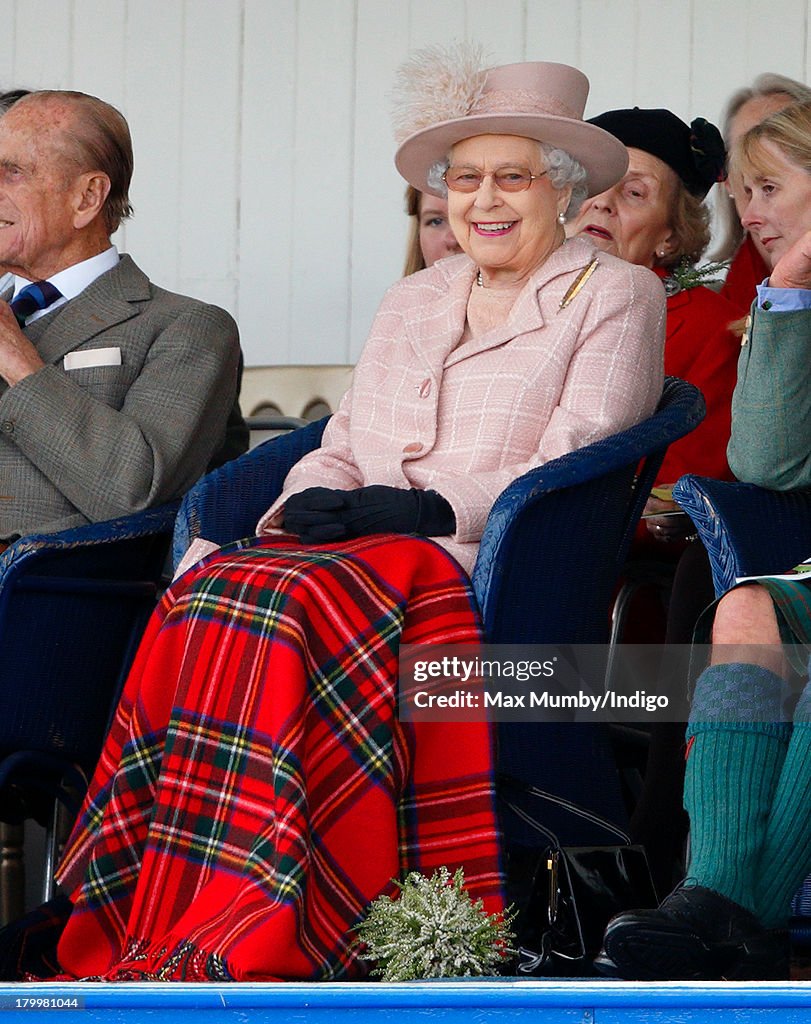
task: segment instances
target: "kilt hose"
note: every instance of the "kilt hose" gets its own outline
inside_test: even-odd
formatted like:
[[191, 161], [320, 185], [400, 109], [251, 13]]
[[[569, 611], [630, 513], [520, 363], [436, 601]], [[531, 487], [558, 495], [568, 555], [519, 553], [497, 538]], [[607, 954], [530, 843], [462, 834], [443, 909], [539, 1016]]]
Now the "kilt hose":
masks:
[[395, 881], [412, 869], [429, 874], [438, 866], [463, 867], [468, 889], [491, 912], [504, 908], [493, 780], [493, 732], [485, 722], [410, 723], [397, 720], [397, 657], [400, 643], [475, 643], [482, 634], [468, 579], [450, 556], [430, 540], [380, 535], [308, 548], [289, 537], [250, 539], [220, 550], [175, 581], [150, 620], [123, 692], [103, 753], [59, 868], [58, 879], [74, 908], [57, 947], [62, 978], [121, 980], [350, 980], [364, 977], [369, 966], [358, 958], [355, 928], [376, 896], [396, 893]]

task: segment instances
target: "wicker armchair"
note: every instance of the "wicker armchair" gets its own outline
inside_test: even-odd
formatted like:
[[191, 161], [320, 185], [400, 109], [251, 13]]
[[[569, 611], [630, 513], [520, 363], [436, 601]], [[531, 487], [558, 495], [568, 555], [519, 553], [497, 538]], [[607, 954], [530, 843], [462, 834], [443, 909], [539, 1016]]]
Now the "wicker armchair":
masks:
[[[43, 900], [51, 897], [58, 810], [60, 803], [74, 816], [99, 755], [109, 719], [147, 619], [159, 596], [177, 505], [173, 504], [117, 519], [55, 533], [22, 537], [0, 556], [0, 772], [0, 821], [13, 825], [33, 816], [48, 827], [47, 860], [43, 881]], [[3, 886], [6, 917], [22, 912], [19, 879], [16, 884]], [[21, 859], [7, 844], [3, 853], [13, 861]]]
[[[703, 418], [704, 402], [696, 387], [676, 379], [668, 379], [658, 411], [644, 422], [532, 470], [510, 484], [493, 505], [483, 536], [472, 579], [489, 643], [532, 644], [607, 643], [610, 602], [632, 535], [668, 444], [690, 431]], [[184, 498], [177, 520], [174, 545], [176, 563], [193, 539], [201, 536], [220, 544], [253, 534], [256, 521], [280, 491], [286, 472], [303, 454], [318, 446], [326, 419], [267, 442], [202, 479]], [[537, 783], [542, 764], [553, 775], [557, 792], [565, 799], [594, 808], [608, 818], [625, 820], [625, 809], [607, 730], [589, 725], [554, 725], [512, 722], [501, 725], [499, 766], [511, 778]], [[594, 829], [568, 814], [562, 805], [551, 812], [552, 827], [567, 843], [595, 841]], [[504, 824], [508, 835], [523, 828], [518, 822]]]

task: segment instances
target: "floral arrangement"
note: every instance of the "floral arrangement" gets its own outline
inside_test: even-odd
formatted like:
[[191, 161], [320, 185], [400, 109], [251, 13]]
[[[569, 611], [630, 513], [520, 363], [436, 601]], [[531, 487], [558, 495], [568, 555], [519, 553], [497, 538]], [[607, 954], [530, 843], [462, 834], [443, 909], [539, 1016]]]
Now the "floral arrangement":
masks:
[[377, 963], [372, 973], [389, 982], [433, 978], [467, 977], [491, 974], [514, 952], [510, 945], [514, 937], [509, 929], [515, 915], [509, 910], [503, 914], [486, 914], [481, 898], [474, 902], [464, 887], [464, 875], [461, 867], [451, 876], [447, 868], [441, 867], [429, 878], [416, 872], [409, 873], [400, 887], [399, 897], [381, 896], [371, 904], [368, 915], [358, 928], [359, 940], [367, 947], [359, 958]]
[[678, 265], [670, 269], [669, 280], [674, 282], [670, 289], [666, 286], [667, 294], [676, 294], [682, 290], [687, 290], [702, 285], [709, 286], [720, 282], [720, 276], [729, 266], [729, 261], [713, 262], [698, 266], [683, 258]]

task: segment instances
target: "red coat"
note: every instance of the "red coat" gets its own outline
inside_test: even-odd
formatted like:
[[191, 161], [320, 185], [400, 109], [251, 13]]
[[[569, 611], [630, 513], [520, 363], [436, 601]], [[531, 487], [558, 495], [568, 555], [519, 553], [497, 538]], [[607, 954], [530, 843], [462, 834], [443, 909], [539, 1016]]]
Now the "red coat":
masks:
[[707, 406], [707, 416], [694, 431], [670, 446], [659, 474], [658, 482], [663, 485], [672, 484], [686, 472], [721, 479], [734, 479], [725, 456], [731, 425], [731, 399], [736, 380], [740, 339], [729, 330], [729, 325], [741, 318], [741, 310], [717, 293], [703, 286], [682, 291], [667, 299], [665, 355], [665, 373], [687, 380], [701, 389]]
[[742, 310], [742, 315], [746, 315], [756, 294], [756, 287], [769, 275], [769, 270], [755, 246], [750, 236], [746, 235], [731, 264], [720, 294]]

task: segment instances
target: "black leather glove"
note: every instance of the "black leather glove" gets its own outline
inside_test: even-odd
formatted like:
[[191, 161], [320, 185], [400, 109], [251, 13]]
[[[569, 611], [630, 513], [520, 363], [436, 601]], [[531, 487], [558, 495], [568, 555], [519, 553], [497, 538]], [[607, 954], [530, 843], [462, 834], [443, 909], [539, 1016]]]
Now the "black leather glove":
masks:
[[297, 535], [306, 543], [320, 543], [382, 532], [416, 533], [428, 536], [450, 535], [455, 529], [455, 516], [449, 503], [435, 491], [396, 488], [383, 485], [372, 485], [353, 490], [338, 490], [321, 487], [313, 487], [292, 496], [285, 503], [283, 514], [283, 528]]

